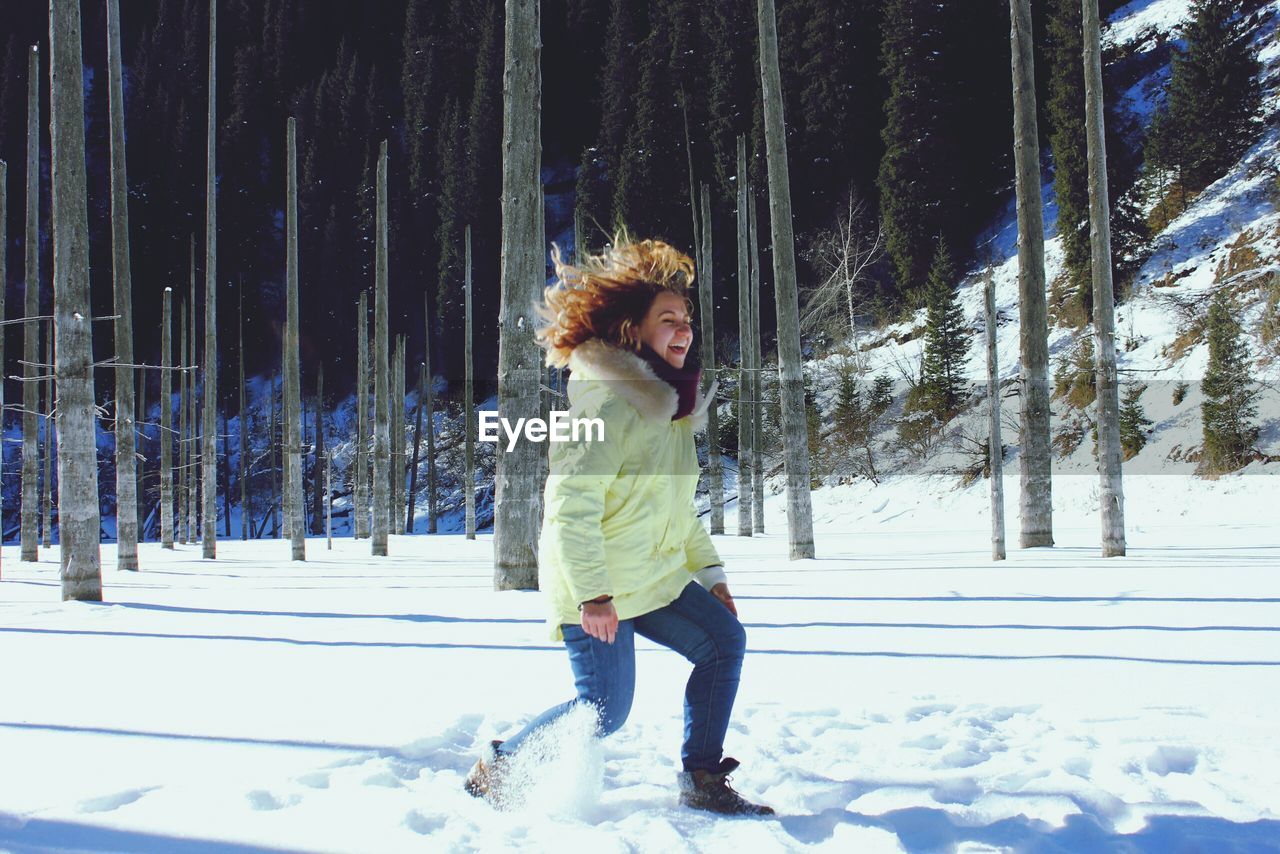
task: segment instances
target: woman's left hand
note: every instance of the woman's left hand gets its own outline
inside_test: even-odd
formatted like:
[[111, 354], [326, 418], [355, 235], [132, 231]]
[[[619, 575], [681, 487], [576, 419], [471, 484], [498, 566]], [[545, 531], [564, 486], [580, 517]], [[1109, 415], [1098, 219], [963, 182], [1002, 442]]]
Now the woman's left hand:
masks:
[[739, 615], [732, 595], [726, 583], [722, 582], [714, 585], [709, 592], [718, 600], [736, 617]]

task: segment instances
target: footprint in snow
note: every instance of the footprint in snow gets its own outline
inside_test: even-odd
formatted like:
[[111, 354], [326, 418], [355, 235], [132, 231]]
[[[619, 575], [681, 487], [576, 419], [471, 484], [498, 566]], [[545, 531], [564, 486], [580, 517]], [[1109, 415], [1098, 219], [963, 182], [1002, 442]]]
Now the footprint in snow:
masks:
[[1146, 764], [1147, 769], [1153, 773], [1161, 776], [1165, 776], [1171, 773], [1178, 773], [1189, 774], [1195, 771], [1199, 760], [1199, 752], [1197, 748], [1186, 746], [1166, 746], [1158, 746], [1147, 759]]
[[327, 789], [329, 786], [330, 779], [328, 774], [321, 772], [312, 772], [303, 775], [297, 778], [297, 782], [314, 789]]
[[254, 810], [263, 811], [277, 810], [296, 805], [301, 802], [301, 797], [296, 794], [291, 794], [279, 797], [265, 790], [255, 790], [246, 794], [247, 799]]
[[97, 813], [108, 812], [138, 801], [145, 795], [159, 787], [147, 787], [145, 788], [128, 790], [84, 800], [77, 805], [77, 811], [83, 813]]

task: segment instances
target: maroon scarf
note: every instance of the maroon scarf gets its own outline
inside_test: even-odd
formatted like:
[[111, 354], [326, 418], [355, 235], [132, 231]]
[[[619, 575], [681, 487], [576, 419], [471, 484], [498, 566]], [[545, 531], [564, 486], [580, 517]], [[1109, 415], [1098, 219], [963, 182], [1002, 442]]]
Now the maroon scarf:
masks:
[[647, 344], [642, 342], [638, 353], [652, 368], [657, 376], [673, 388], [678, 394], [678, 407], [671, 420], [677, 420], [691, 414], [696, 403], [702, 368], [693, 361], [691, 353], [684, 368], [677, 368], [671, 365]]

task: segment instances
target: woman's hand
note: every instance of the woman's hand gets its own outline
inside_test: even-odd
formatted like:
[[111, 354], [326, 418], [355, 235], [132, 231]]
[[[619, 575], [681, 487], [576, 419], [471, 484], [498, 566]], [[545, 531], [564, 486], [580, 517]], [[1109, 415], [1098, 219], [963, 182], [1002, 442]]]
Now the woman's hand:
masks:
[[717, 599], [737, 618], [738, 612], [732, 596], [726, 583], [722, 582], [714, 585], [709, 592]]
[[611, 600], [601, 603], [587, 602], [582, 605], [582, 628], [589, 635], [610, 644], [614, 643], [619, 622], [617, 612]]

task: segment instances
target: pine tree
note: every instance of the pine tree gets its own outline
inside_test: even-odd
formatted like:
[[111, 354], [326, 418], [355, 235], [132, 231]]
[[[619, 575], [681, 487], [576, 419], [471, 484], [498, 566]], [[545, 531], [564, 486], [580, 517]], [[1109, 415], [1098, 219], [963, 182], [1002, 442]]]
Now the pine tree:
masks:
[[1179, 171], [1185, 189], [1195, 192], [1223, 175], [1257, 137], [1261, 129], [1257, 119], [1261, 99], [1260, 66], [1256, 52], [1249, 43], [1250, 35], [1240, 0], [1193, 0], [1191, 21], [1182, 29], [1187, 49], [1175, 51], [1168, 91], [1167, 115], [1162, 118], [1147, 154], [1159, 165]]
[[1147, 442], [1146, 430], [1152, 423], [1146, 416], [1141, 403], [1141, 397], [1148, 387], [1144, 384], [1134, 384], [1125, 388], [1119, 415], [1119, 427], [1121, 444], [1124, 452], [1124, 459], [1130, 459], [1140, 452]]
[[939, 419], [944, 419], [954, 411], [964, 392], [964, 383], [961, 376], [964, 364], [967, 360], [967, 342], [963, 311], [958, 301], [955, 288], [956, 272], [946, 242], [939, 237], [927, 281], [926, 290], [927, 315], [922, 375], [923, 399]]
[[1234, 318], [1225, 291], [1219, 291], [1210, 306], [1207, 323], [1209, 359], [1202, 384], [1204, 399], [1201, 407], [1204, 445], [1202, 465], [1207, 473], [1225, 473], [1242, 467], [1259, 435], [1259, 427], [1253, 422], [1257, 415], [1256, 401], [1258, 392], [1251, 377], [1250, 362], [1240, 323]]

